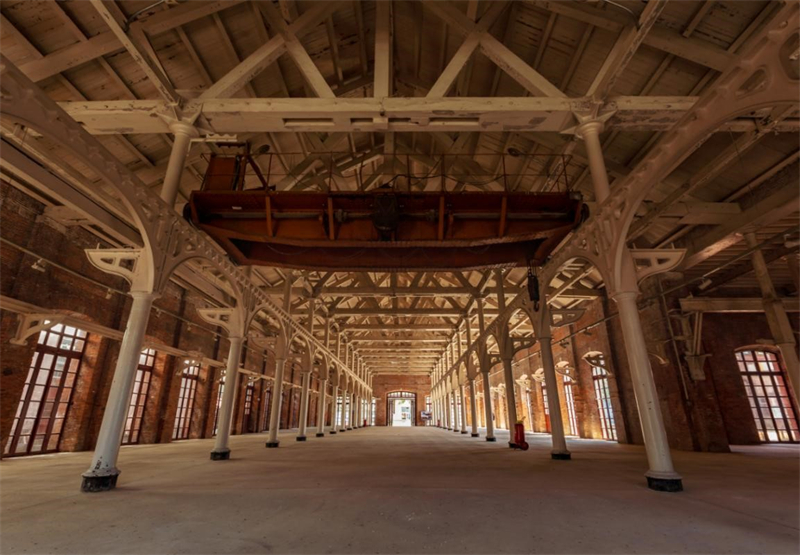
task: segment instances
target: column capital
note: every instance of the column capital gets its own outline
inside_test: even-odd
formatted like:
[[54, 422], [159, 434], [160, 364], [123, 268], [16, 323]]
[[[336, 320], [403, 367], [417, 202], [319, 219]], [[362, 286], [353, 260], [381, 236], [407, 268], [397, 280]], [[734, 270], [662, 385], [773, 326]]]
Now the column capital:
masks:
[[632, 299], [635, 300], [639, 297], [640, 293], [638, 290], [634, 291], [628, 290], [626, 291], [618, 291], [610, 292], [610, 297], [616, 302]]
[[585, 135], [589, 134], [596, 136], [603, 132], [604, 128], [604, 123], [602, 120], [592, 119], [588, 119], [578, 125], [575, 130], [575, 135], [581, 139], [585, 139]]
[[192, 138], [199, 137], [199, 132], [195, 126], [190, 123], [183, 121], [174, 121], [169, 126], [170, 131], [174, 134], [179, 134], [186, 135]]

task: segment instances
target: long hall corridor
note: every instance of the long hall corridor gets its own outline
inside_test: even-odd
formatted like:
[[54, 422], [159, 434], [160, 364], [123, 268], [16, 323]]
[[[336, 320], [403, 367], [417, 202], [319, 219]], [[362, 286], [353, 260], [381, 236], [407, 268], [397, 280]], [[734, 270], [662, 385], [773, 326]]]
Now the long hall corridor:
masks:
[[641, 477], [647, 466], [643, 447], [592, 440], [569, 440], [572, 461], [554, 461], [549, 456], [550, 436], [529, 433], [530, 451], [520, 452], [502, 447], [508, 439], [501, 430], [495, 444], [436, 428], [372, 427], [297, 444], [290, 430], [281, 434], [281, 449], [264, 449], [265, 433], [231, 437], [232, 460], [222, 463], [207, 459], [213, 440], [192, 440], [167, 444], [123, 447], [120, 456], [125, 468], [118, 488], [103, 495], [82, 495], [74, 479], [89, 463], [91, 451], [4, 460], [0, 480], [2, 541], [2, 553], [584, 553], [796, 553], [798, 542], [798, 445], [738, 448], [732, 454], [673, 453], [688, 484], [683, 495], [665, 495], [647, 489]]

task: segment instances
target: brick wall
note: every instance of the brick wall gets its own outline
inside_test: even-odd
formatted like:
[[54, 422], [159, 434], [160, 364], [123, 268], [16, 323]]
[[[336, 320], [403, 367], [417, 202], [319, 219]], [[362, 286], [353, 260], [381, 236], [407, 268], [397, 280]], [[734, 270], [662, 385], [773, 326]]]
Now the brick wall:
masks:
[[419, 375], [383, 374], [373, 377], [373, 395], [376, 399], [376, 413], [375, 426], [388, 426], [387, 419], [388, 392], [407, 391], [416, 394], [415, 411], [415, 424], [419, 426], [426, 424], [420, 417], [420, 411], [425, 410], [425, 399], [430, 393], [431, 385], [429, 376]]
[[[685, 291], [678, 291], [662, 301], [657, 295], [660, 277], [644, 283], [641, 317], [670, 446], [677, 449], [727, 451], [729, 444], [755, 443], [759, 440], [734, 358], [734, 350], [772, 337], [763, 314], [706, 314], [703, 334], [704, 349], [708, 354], [704, 380], [693, 380], [672, 345], [668, 323]], [[67, 310], [76, 317], [122, 331], [131, 305], [123, 280], [98, 271], [88, 262], [83, 249], [97, 247], [97, 237], [80, 227], [65, 227], [45, 217], [42, 204], [0, 181], [0, 233], [6, 242], [0, 243], [0, 293], [52, 310]], [[570, 430], [562, 375], [556, 375], [565, 429], [585, 438], [602, 437], [591, 367], [583, 357], [590, 351], [603, 352], [610, 375], [609, 382], [619, 442], [641, 444], [643, 440], [624, 343], [613, 300], [599, 299], [585, 306], [586, 312], [578, 323], [554, 330], [554, 358], [566, 362], [572, 370], [577, 430]], [[119, 342], [90, 333], [59, 449], [82, 450], [94, 448], [119, 350]], [[147, 338], [221, 361], [228, 356], [228, 341], [198, 317], [197, 308], [206, 304], [200, 295], [171, 283], [154, 304], [147, 330]], [[142, 444], [171, 441], [181, 380], [182, 360], [157, 352], [141, 434]], [[5, 446], [35, 347], [35, 337], [22, 346], [10, 344], [18, 323], [16, 315], [0, 309], [0, 340], [2, 348], [0, 375], [0, 442]], [[192, 438], [212, 436], [221, 368], [201, 367], [190, 432]], [[380, 375], [374, 378], [377, 425], [386, 425], [387, 392], [410, 391], [417, 395], [416, 423], [430, 389], [428, 376]], [[233, 433], [265, 430], [273, 385], [269, 380], [256, 381], [250, 417], [245, 422], [243, 405], [248, 379], [242, 378], [237, 390]], [[286, 367], [280, 428], [298, 426], [302, 373], [291, 363]], [[516, 390], [517, 413], [534, 431], [546, 431], [541, 384], [532, 380], [530, 387], [530, 422], [522, 391]], [[276, 369], [273, 353], [247, 347], [242, 356], [245, 368], [272, 377]], [[514, 379], [532, 375], [541, 365], [538, 344], [516, 356], [513, 366]], [[317, 394], [311, 393], [308, 425], [316, 424]], [[491, 371], [490, 385], [502, 383], [502, 367], [498, 366]], [[43, 272], [32, 267], [39, 257], [49, 260]], [[495, 416], [504, 419], [504, 403], [495, 405]], [[314, 376], [311, 388], [316, 393], [320, 384]], [[574, 333], [596, 323], [588, 333]]]
[[[96, 236], [79, 227], [65, 227], [44, 216], [44, 205], [0, 181], [0, 234], [7, 242], [0, 243], [0, 291], [4, 295], [48, 309], [69, 311], [73, 316], [120, 331], [124, 330], [130, 305], [129, 297], [123, 293], [128, 288], [124, 281], [95, 269], [84, 254], [84, 249], [105, 246]], [[62, 451], [88, 450], [94, 448], [119, 351], [120, 342], [90, 333], [59, 446]], [[199, 294], [170, 283], [155, 303], [149, 319], [146, 338], [219, 360], [227, 356], [228, 342], [198, 316], [197, 308], [207, 304]], [[182, 360], [164, 353], [157, 353], [143, 419], [140, 443], [171, 442], [181, 380]], [[16, 314], [0, 310], [0, 345], [2, 349], [2, 367], [0, 371], [0, 444], [5, 447], [36, 345], [36, 337], [31, 337], [23, 347], [9, 343], [16, 331], [18, 319]], [[201, 369], [190, 429], [190, 438], [211, 437], [220, 370], [203, 365]], [[274, 359], [265, 364], [262, 352], [247, 355], [246, 368], [274, 375]], [[241, 382], [233, 433], [241, 433], [243, 426], [244, 378]], [[40, 257], [52, 263], [44, 262], [44, 272], [31, 268]], [[260, 403], [256, 409], [263, 416]], [[69, 268], [74, 274], [58, 266]]]

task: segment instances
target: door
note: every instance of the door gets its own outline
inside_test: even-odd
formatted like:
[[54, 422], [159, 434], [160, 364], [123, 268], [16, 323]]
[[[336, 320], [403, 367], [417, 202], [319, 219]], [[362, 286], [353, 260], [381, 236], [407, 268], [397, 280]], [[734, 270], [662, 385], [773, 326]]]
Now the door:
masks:
[[398, 392], [392, 392], [387, 395], [387, 425], [398, 427], [408, 427], [416, 425], [416, 396], [413, 392], [400, 391]]

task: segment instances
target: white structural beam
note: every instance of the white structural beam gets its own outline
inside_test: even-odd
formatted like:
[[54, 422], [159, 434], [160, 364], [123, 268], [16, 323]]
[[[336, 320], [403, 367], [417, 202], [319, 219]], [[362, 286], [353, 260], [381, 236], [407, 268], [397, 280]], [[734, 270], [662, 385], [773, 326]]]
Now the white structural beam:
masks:
[[[284, 40], [287, 53], [291, 56], [310, 88], [319, 98], [334, 98], [335, 94], [324, 78], [322, 74], [300, 41], [292, 27], [286, 24], [282, 16], [271, 2], [257, 2], [257, 5], [264, 15], [272, 28], [276, 30]], [[333, 10], [336, 6], [334, 2], [328, 2], [327, 9]], [[315, 8], [326, 14], [324, 5]]]
[[[704, 40], [684, 37], [681, 33], [675, 30], [654, 26], [644, 38], [643, 43], [651, 47], [717, 71], [721, 72], [728, 68], [735, 60], [735, 55]], [[613, 10], [593, 7], [586, 3], [552, 0], [548, 1], [538, 0], [535, 4], [556, 14], [565, 16], [594, 26], [618, 34], [630, 25], [630, 18], [623, 13]]]
[[391, 96], [393, 88], [393, 43], [392, 0], [376, 1], [375, 8], [376, 17], [375, 36], [374, 69], [374, 76], [373, 97], [382, 98]]
[[[503, 97], [393, 98], [343, 98], [329, 99], [307, 98], [210, 98], [220, 90], [211, 88], [199, 99], [186, 101], [184, 113], [201, 113], [207, 121], [208, 131], [220, 133], [397, 131], [401, 132], [510, 131], [571, 133], [575, 123], [573, 113], [591, 111], [593, 104], [592, 98]], [[119, 101], [85, 101], [60, 103], [61, 107], [92, 134], [168, 133], [172, 109], [168, 102], [153, 100], [123, 100]], [[604, 105], [604, 110], [613, 113], [606, 125], [610, 128], [649, 131], [667, 130], [695, 105], [697, 97], [621, 97], [610, 97]], [[789, 121], [776, 129], [798, 130], [797, 121]], [[755, 129], [755, 122], [743, 118], [738, 128]], [[221, 89], [236, 90], [236, 86], [222, 84]], [[727, 125], [723, 130], [735, 128]]]
[[150, 58], [143, 45], [134, 40], [123, 27], [124, 21], [118, 21], [123, 16], [115, 4], [101, 0], [91, 0], [92, 5], [116, 37], [129, 53], [135, 62], [141, 69], [162, 97], [168, 102], [175, 104], [179, 103], [180, 97], [167, 77], [159, 66], [158, 61]]
[[625, 27], [622, 31], [589, 88], [587, 95], [602, 100], [609, 94], [617, 80], [629, 63], [666, 6], [666, 0], [657, 0], [648, 2], [639, 18], [638, 25]]
[[[211, 99], [227, 97], [241, 89], [255, 77], [287, 51], [287, 36], [295, 37], [303, 34], [329, 17], [338, 6], [340, 2], [333, 1], [319, 3], [304, 13], [286, 28], [287, 33], [276, 35], [264, 44], [225, 75], [201, 95], [201, 99]], [[300, 55], [299, 49], [295, 47], [294, 54]], [[306, 65], [305, 69], [311, 71], [310, 67]], [[266, 132], [271, 130], [262, 129]]]
[[379, 331], [389, 333], [411, 331], [435, 331], [454, 332], [455, 326], [444, 324], [357, 324], [347, 324], [346, 331]]
[[[681, 310], [684, 312], [704, 312], [727, 313], [764, 313], [764, 304], [762, 298], [717, 298], [687, 297], [680, 300]], [[782, 299], [783, 308], [788, 312], [800, 312], [800, 305], [796, 299]]]
[[534, 96], [561, 97], [567, 96], [551, 83], [537, 71], [490, 34], [485, 32], [474, 22], [450, 2], [429, 2], [424, 5], [462, 35], [480, 34], [480, 50], [499, 67]]
[[[21, 64], [20, 69], [32, 81], [40, 81], [107, 55], [123, 50], [124, 46], [113, 31], [105, 31], [90, 38], [61, 48], [38, 59]], [[155, 13], [142, 22], [133, 22], [129, 29], [134, 32], [141, 31], [153, 36], [172, 30], [201, 18], [235, 6], [246, 0], [218, 0], [206, 2], [189, 2]]]
[[498, 1], [492, 3], [477, 25], [466, 37], [427, 95], [432, 98], [446, 96], [480, 44], [486, 33], [503, 12], [507, 4], [506, 2]]
[[773, 178], [770, 184], [763, 185], [763, 198], [759, 200], [754, 200], [738, 215], [707, 231], [687, 237], [684, 244], [688, 251], [681, 265], [682, 269], [689, 269], [743, 239], [742, 232], [761, 227], [780, 220], [798, 211], [798, 198], [800, 194], [797, 185], [800, 174], [800, 164], [794, 163]]

